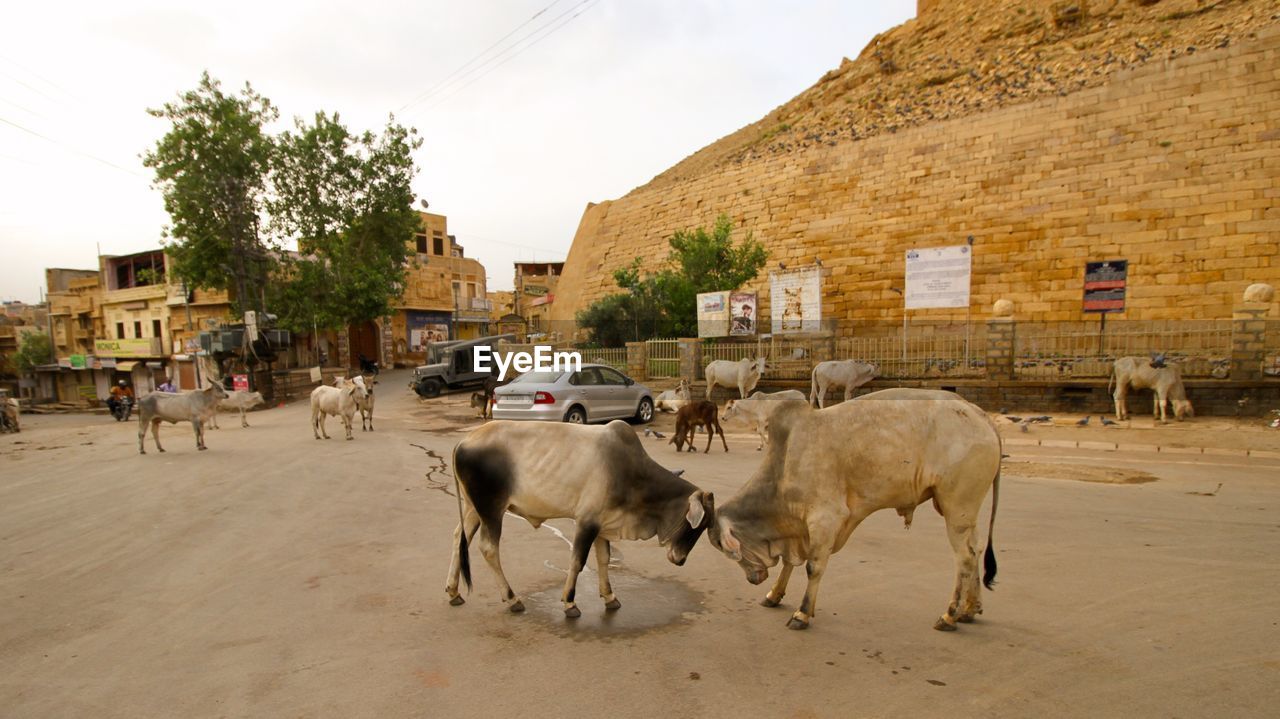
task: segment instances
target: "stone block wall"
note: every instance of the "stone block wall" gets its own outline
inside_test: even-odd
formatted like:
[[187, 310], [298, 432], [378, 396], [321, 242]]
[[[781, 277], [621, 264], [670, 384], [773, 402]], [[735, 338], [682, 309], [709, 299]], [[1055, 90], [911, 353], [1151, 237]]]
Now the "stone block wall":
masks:
[[[710, 225], [722, 211], [768, 246], [771, 268], [781, 261], [794, 268], [821, 259], [825, 268], [823, 314], [843, 328], [901, 321], [901, 297], [889, 289], [902, 286], [906, 249], [961, 244], [969, 234], [975, 237], [972, 294], [974, 320], [984, 319], [995, 299], [1013, 298], [1021, 319], [1035, 321], [1080, 320], [1084, 261], [1123, 258], [1130, 261], [1127, 319], [1231, 318], [1234, 298], [1252, 281], [1280, 282], [1280, 34], [1270, 27], [1253, 40], [1219, 50], [1204, 50], [1121, 73], [1106, 86], [871, 138], [745, 162], [671, 186], [639, 188], [623, 198], [586, 207], [560, 281], [552, 320], [571, 323], [574, 311], [615, 290], [611, 272], [639, 255], [654, 264], [667, 255], [666, 239], [678, 229]], [[748, 289], [760, 290], [761, 320], [770, 314], [766, 275]], [[963, 311], [927, 310], [911, 316], [963, 320]]]

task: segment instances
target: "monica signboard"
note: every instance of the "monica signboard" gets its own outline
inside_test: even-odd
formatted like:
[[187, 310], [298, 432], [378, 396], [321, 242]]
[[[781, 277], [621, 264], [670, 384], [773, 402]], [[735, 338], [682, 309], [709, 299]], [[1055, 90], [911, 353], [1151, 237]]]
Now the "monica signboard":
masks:
[[159, 352], [154, 352], [152, 340], [148, 338], [134, 338], [136, 339], [95, 340], [94, 345], [95, 355], [103, 357], [139, 357], [158, 356]]

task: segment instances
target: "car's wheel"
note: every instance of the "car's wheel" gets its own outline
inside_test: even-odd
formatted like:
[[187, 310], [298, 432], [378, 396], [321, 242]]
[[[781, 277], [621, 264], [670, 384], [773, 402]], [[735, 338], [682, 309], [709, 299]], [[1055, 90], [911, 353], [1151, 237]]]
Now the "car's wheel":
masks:
[[568, 410], [564, 418], [564, 422], [575, 424], [586, 424], [586, 412], [579, 406], [574, 406]]
[[443, 388], [443, 384], [439, 379], [433, 378], [425, 378], [419, 382], [416, 392], [421, 396], [425, 398], [435, 398], [439, 396]]
[[654, 413], [654, 405], [652, 399], [648, 397], [643, 397], [640, 401], [634, 420], [642, 424], [646, 424], [652, 421]]

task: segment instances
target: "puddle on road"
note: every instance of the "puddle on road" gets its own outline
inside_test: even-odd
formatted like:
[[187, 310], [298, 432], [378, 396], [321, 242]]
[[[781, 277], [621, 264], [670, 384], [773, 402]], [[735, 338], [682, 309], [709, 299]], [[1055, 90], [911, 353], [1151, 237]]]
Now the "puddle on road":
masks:
[[622, 603], [621, 610], [607, 612], [598, 594], [596, 573], [585, 571], [580, 575], [577, 590], [577, 604], [583, 615], [575, 619], [566, 619], [560, 598], [563, 587], [563, 581], [556, 581], [524, 595], [525, 612], [521, 615], [508, 615], [513, 622], [537, 625], [535, 631], [545, 629], [556, 635], [580, 641], [603, 640], [607, 641], [683, 625], [705, 610], [701, 594], [676, 581], [639, 576], [614, 568], [609, 575], [614, 592]]

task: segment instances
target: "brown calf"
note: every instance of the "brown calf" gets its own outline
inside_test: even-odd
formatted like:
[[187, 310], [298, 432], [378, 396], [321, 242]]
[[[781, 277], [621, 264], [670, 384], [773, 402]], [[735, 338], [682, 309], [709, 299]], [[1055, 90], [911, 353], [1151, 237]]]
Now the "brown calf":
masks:
[[704, 453], [708, 453], [717, 430], [727, 453], [727, 442], [718, 419], [718, 409], [716, 403], [706, 400], [690, 401], [676, 412], [676, 430], [670, 442], [676, 445], [678, 452], [684, 451], [683, 445], [687, 442], [689, 446], [688, 451], [697, 452], [693, 445], [695, 429], [700, 426], [708, 432], [708, 443]]

